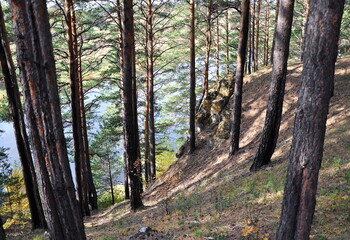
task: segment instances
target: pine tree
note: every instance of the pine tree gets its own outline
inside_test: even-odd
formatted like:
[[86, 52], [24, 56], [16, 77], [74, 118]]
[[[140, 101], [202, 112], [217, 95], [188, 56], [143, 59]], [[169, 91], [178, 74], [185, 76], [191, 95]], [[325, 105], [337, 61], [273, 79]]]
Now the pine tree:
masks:
[[130, 183], [130, 199], [131, 209], [134, 211], [143, 206], [141, 198], [141, 180], [139, 174], [139, 164], [138, 162], [139, 158], [138, 128], [134, 121], [137, 118], [135, 110], [136, 105], [134, 91], [136, 91], [135, 87], [135, 59], [134, 30], [133, 7], [133, 0], [123, 0], [123, 73], [123, 91], [124, 121], [123, 123], [124, 127], [125, 152], [128, 165], [128, 172]]
[[64, 136], [58, 92], [55, 65], [49, 19], [47, 10], [46, 1], [42, 0], [24, 1], [19, 1], [11, 0], [10, 5], [12, 13], [13, 26], [17, 51], [17, 58], [21, 71], [21, 75], [27, 119], [28, 123], [39, 186], [45, 217], [47, 221], [49, 233], [52, 239], [86, 239], [82, 216], [79, 210], [74, 190], [74, 186], [69, 166], [66, 144]]
[[289, 157], [287, 180], [285, 187], [279, 228], [278, 228], [276, 240], [293, 239], [309, 239], [310, 232], [313, 219], [316, 202], [316, 196], [319, 172], [323, 154], [323, 147], [325, 135], [327, 115], [329, 110], [329, 103], [333, 94], [335, 63], [337, 58], [340, 27], [344, 6], [344, 0], [328, 0], [324, 1], [310, 0], [310, 13], [306, 25], [304, 54], [303, 61], [302, 84], [300, 90], [294, 126], [294, 131], [292, 145]]
[[249, 16], [250, 0], [242, 0], [241, 10], [240, 31], [238, 50], [237, 57], [236, 77], [235, 75], [234, 85], [233, 106], [232, 112], [231, 135], [231, 142], [230, 151], [229, 155], [232, 156], [237, 152], [239, 148], [240, 128], [241, 123], [242, 101], [242, 93], [243, 81], [244, 69], [246, 57], [246, 53], [248, 37], [249, 21]]
[[24, 120], [24, 116], [21, 102], [19, 89], [16, 76], [15, 69], [10, 50], [10, 48], [1, 4], [0, 5], [0, 26], [1, 30], [0, 37], [0, 58], [3, 75], [10, 108], [10, 112], [14, 127], [18, 152], [20, 156], [27, 197], [28, 197], [30, 207], [32, 227], [34, 229], [41, 228], [45, 228], [46, 224], [42, 204], [40, 199], [36, 175], [31, 154], [28, 137]]
[[282, 115], [283, 102], [284, 96], [285, 86], [287, 71], [287, 64], [289, 53], [290, 38], [293, 19], [294, 0], [279, 0], [279, 11], [274, 38], [275, 44], [273, 54], [273, 62], [271, 82], [264, 127], [261, 140], [253, 164], [250, 169], [252, 172], [262, 168], [260, 167], [269, 163], [274, 152], [277, 142]]

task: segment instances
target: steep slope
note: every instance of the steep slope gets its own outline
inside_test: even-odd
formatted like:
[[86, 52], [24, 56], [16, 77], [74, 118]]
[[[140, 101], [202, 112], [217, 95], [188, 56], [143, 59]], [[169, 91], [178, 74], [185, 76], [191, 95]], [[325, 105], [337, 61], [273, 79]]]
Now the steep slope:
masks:
[[[229, 141], [215, 136], [218, 124], [212, 124], [206, 127], [198, 134], [197, 149], [192, 155], [188, 155], [188, 146], [184, 146], [184, 154], [161, 176], [144, 196], [145, 209], [135, 213], [129, 213], [127, 202], [117, 205], [86, 220], [88, 235], [93, 239], [124, 239], [142, 227], [149, 226], [163, 233], [159, 235], [167, 239], [273, 239], [278, 223], [285, 178], [288, 154], [292, 138], [293, 124], [298, 92], [300, 84], [301, 64], [293, 64], [288, 69], [282, 124], [276, 151], [272, 159], [272, 163], [257, 173], [249, 173], [249, 167], [255, 153], [264, 121], [271, 69], [263, 69], [245, 78], [243, 101], [243, 113], [241, 139], [241, 148], [237, 155], [228, 159]], [[336, 69], [335, 93], [332, 99], [330, 112], [328, 120], [323, 165], [320, 178], [318, 201], [311, 239], [350, 239], [350, 230], [346, 228], [350, 222], [350, 188], [350, 100], [350, 59], [339, 59]]]
[[[249, 173], [249, 167], [254, 156], [262, 129], [264, 121], [271, 69], [263, 69], [245, 78], [243, 98], [243, 113], [241, 139], [241, 148], [237, 155], [232, 158], [228, 158], [229, 140], [219, 138], [217, 132], [220, 120], [225, 121], [229, 116], [214, 120], [210, 125], [203, 125], [197, 139], [197, 149], [192, 155], [188, 154], [188, 146], [184, 145], [183, 153], [164, 175], [160, 177], [143, 197], [145, 208], [135, 213], [129, 211], [129, 203], [126, 201], [96, 213], [91, 217], [85, 219], [86, 230], [89, 239], [125, 239], [134, 234], [142, 227], [148, 226], [158, 231], [151, 239], [273, 239], [278, 225], [290, 145], [292, 140], [293, 124], [302, 68], [301, 64], [293, 64], [288, 69], [286, 91], [280, 135], [272, 163], [257, 173]], [[350, 239], [350, 231], [348, 227], [350, 223], [350, 103], [350, 58], [338, 59], [336, 70], [335, 90], [328, 119], [324, 156], [320, 177], [317, 204], [311, 239]], [[228, 115], [231, 106], [227, 105], [222, 113]]]

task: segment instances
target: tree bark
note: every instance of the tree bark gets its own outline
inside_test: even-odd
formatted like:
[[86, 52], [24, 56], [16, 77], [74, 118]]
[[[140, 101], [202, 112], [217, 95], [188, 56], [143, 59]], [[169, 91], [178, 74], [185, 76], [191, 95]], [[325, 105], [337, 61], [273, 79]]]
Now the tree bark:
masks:
[[229, 11], [227, 8], [225, 15], [225, 34], [226, 34], [225, 38], [226, 46], [226, 76], [230, 75], [229, 74], [229, 63], [230, 59], [229, 52]]
[[219, 83], [220, 79], [219, 80], [220, 70], [220, 28], [219, 23], [220, 25], [219, 16], [219, 10], [217, 9], [216, 26], [216, 83]]
[[[277, 26], [277, 21], [279, 13], [279, 10], [280, 0], [276, 0], [276, 4], [275, 13], [276, 13], [275, 20], [275, 29]], [[273, 62], [273, 55], [275, 47], [275, 35], [273, 37], [273, 38], [271, 50], [271, 56], [270, 63], [272, 66]], [[277, 32], [275, 31], [274, 31], [274, 34]]]
[[251, 56], [252, 68], [252, 72], [254, 72], [256, 71], [255, 66], [255, 31], [256, 23], [255, 19], [256, 19], [255, 15], [256, 9], [256, 0], [253, 0], [252, 12], [251, 17], [251, 33], [250, 38], [251, 36], [250, 42], [251, 40]]
[[123, 94], [124, 116], [125, 142], [126, 152], [126, 157], [128, 165], [128, 172], [130, 183], [130, 199], [131, 209], [134, 211], [143, 206], [140, 190], [141, 182], [139, 175], [137, 140], [138, 140], [138, 134], [136, 131], [135, 123], [134, 98], [134, 88], [133, 84], [134, 72], [134, 31], [133, 8], [133, 0], [123, 0], [123, 40], [124, 38], [123, 47]]
[[241, 9], [240, 32], [239, 39], [237, 56], [237, 60], [236, 75], [234, 85], [234, 92], [232, 100], [233, 102], [232, 116], [231, 127], [231, 142], [230, 151], [229, 155], [232, 156], [237, 152], [239, 148], [240, 128], [241, 123], [242, 101], [242, 87], [243, 83], [244, 69], [246, 57], [246, 53], [248, 37], [249, 23], [249, 10], [250, 0], [242, 0]]
[[212, 40], [211, 28], [212, 22], [212, 0], [210, 0], [208, 1], [207, 12], [206, 21], [207, 25], [206, 32], [206, 46], [204, 68], [204, 75], [202, 87], [202, 95], [203, 101], [204, 101], [208, 93], [209, 83], [209, 67], [210, 55]]
[[46, 1], [42, 0], [23, 1], [11, 0], [10, 5], [12, 12], [12, 16], [15, 39], [17, 50], [17, 58], [20, 69], [26, 109], [35, 164], [41, 198], [49, 232], [52, 239], [86, 239], [82, 217], [80, 213], [74, 191], [74, 186], [70, 170], [65, 140], [64, 136], [58, 92], [54, 57], [50, 29], [49, 18], [47, 10]]
[[252, 171], [257, 171], [260, 167], [269, 163], [274, 152], [278, 138], [282, 114], [287, 69], [287, 65], [289, 53], [289, 46], [292, 26], [294, 5], [294, 0], [280, 0], [280, 5], [275, 34], [275, 49], [273, 53], [274, 54], [273, 58], [274, 60], [273, 64], [271, 82], [264, 127], [258, 150], [254, 159], [254, 162], [250, 169]]
[[264, 29], [265, 34], [264, 41], [264, 58], [263, 63], [264, 61], [264, 66], [267, 66], [269, 61], [268, 62], [269, 54], [269, 37], [270, 19], [270, 13], [269, 4], [269, 0], [266, 0], [265, 17], [265, 31]]
[[150, 169], [150, 185], [154, 182], [156, 178], [156, 173], [155, 142], [155, 134], [154, 111], [154, 43], [153, 22], [153, 18], [154, 14], [153, 7], [153, 0], [146, 0], [147, 22], [146, 26], [147, 32], [147, 38], [146, 36], [147, 42], [146, 44], [147, 48], [147, 71], [148, 91], [147, 93], [149, 105], [149, 145], [150, 149], [149, 153]]
[[138, 110], [137, 112], [138, 104], [137, 106], [138, 100], [137, 90], [136, 73], [136, 54], [135, 45], [133, 41], [132, 62], [132, 94], [133, 118], [133, 122], [134, 132], [136, 136], [136, 140], [135, 144], [136, 148], [137, 158], [135, 165], [136, 167], [137, 165], [137, 173], [140, 181], [139, 185], [139, 189], [140, 193], [143, 193], [142, 171], [141, 151], [140, 144], [140, 140], [138, 122]]
[[303, 23], [302, 36], [301, 40], [302, 38], [301, 47], [301, 61], [303, 61], [303, 57], [304, 47], [305, 43], [304, 45], [305, 38], [306, 24], [308, 17], [310, 9], [310, 0], [304, 0], [305, 6], [305, 10], [303, 18]]
[[81, 124], [81, 128], [84, 148], [83, 152], [86, 163], [87, 195], [88, 194], [87, 198], [92, 210], [98, 210], [97, 197], [97, 193], [95, 185], [93, 179], [91, 167], [91, 163], [89, 145], [86, 116], [85, 103], [85, 95], [83, 85], [83, 80], [82, 57], [82, 48], [83, 40], [79, 48], [78, 54], [79, 76], [79, 92], [80, 108]]
[[81, 110], [82, 106], [80, 104], [79, 72], [78, 55], [78, 44], [76, 30], [76, 21], [75, 16], [74, 5], [72, 0], [65, 0], [66, 27], [67, 35], [67, 42], [69, 53], [69, 73], [71, 93], [72, 126], [73, 132], [74, 152], [74, 156], [76, 177], [78, 197], [78, 202], [83, 216], [90, 216], [90, 210], [88, 204], [88, 200], [87, 185], [88, 181], [86, 177], [86, 170], [87, 168], [85, 159], [83, 137], [82, 133]]
[[310, 14], [306, 26], [305, 45], [302, 78], [302, 85], [300, 90], [296, 118], [294, 124], [294, 130], [292, 146], [289, 158], [289, 163], [279, 228], [277, 232], [276, 239], [280, 240], [285, 239], [309, 239], [310, 232], [316, 203], [316, 195], [319, 171], [321, 164], [323, 152], [323, 147], [326, 128], [326, 123], [330, 99], [333, 96], [335, 63], [337, 56], [340, 27], [344, 4], [344, 0], [327, 0], [323, 1], [311, 0], [310, 7]]
[[[149, 101], [149, 83], [148, 76], [146, 76], [146, 93], [145, 112], [145, 116], [144, 125], [145, 131], [144, 135], [145, 147], [145, 156], [144, 154], [145, 160], [145, 175], [146, 187], [147, 189], [150, 185], [151, 179], [151, 167], [149, 155], [150, 155], [150, 151], [149, 132], [149, 110], [150, 106]], [[148, 68], [148, 61], [147, 63], [147, 70]]]
[[193, 153], [195, 150], [196, 135], [195, 130], [195, 116], [196, 96], [195, 89], [196, 85], [195, 72], [195, 4], [194, 0], [190, 0], [190, 107], [189, 131], [190, 137], [190, 153]]
[[[120, 72], [120, 78], [122, 87], [121, 90], [121, 95], [122, 99], [124, 99], [123, 90], [123, 75], [124, 77], [123, 70], [123, 61], [124, 63], [123, 56], [123, 44], [124, 46], [123, 32], [122, 19], [121, 17], [122, 9], [121, 5], [120, 0], [116, 1], [117, 21], [119, 33], [119, 48]], [[130, 199], [129, 181], [128, 172], [128, 164], [126, 154], [125, 136], [125, 132], [124, 125], [123, 126], [124, 146], [124, 155], [123, 153], [124, 161], [124, 185], [125, 199]], [[123, 113], [124, 111], [124, 104], [123, 106]]]
[[5, 86], [9, 103], [11, 117], [13, 122], [17, 146], [18, 151], [20, 158], [25, 186], [31, 214], [32, 229], [46, 228], [46, 223], [38, 188], [37, 180], [27, 134], [24, 120], [24, 116], [21, 102], [19, 89], [16, 76], [14, 64], [12, 58], [7, 35], [2, 8], [0, 3], [0, 58], [2, 70], [4, 78]]
[[110, 188], [111, 191], [112, 205], [116, 204], [115, 203], [114, 192], [113, 181], [112, 174], [111, 163], [109, 153], [107, 153], [107, 161], [108, 169], [108, 173]]
[[259, 47], [259, 40], [260, 22], [260, 16], [261, 0], [257, 0], [257, 4], [256, 11], [255, 16], [256, 14], [256, 20], [255, 24], [256, 28], [255, 41], [255, 52], [254, 50], [255, 55], [254, 60], [255, 58], [254, 64], [254, 68], [256, 72], [258, 69]]

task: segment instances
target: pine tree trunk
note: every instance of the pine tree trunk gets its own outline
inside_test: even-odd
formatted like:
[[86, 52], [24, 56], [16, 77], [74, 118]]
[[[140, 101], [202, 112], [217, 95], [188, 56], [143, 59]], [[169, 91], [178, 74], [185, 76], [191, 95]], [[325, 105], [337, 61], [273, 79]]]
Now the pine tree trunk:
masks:
[[[122, 17], [121, 19], [122, 8], [119, 0], [116, 1], [117, 21], [119, 33], [119, 50], [120, 70], [120, 77], [121, 85], [123, 85], [123, 75], [124, 77], [123, 70], [123, 61], [124, 63], [123, 56], [123, 49], [124, 41], [123, 36]], [[124, 161], [124, 185], [125, 199], [130, 199], [129, 183], [128, 170], [128, 164], [126, 154], [126, 147], [125, 142], [126, 144], [125, 137], [125, 133], [124, 124], [123, 126], [124, 146], [124, 155], [123, 153]], [[122, 99], [124, 99], [123, 92], [124, 92], [121, 88], [121, 95]], [[123, 106], [123, 113], [124, 111], [124, 104]]]
[[36, 175], [30, 149], [29, 142], [26, 130], [19, 89], [16, 76], [15, 69], [10, 50], [4, 19], [2, 8], [0, 3], [0, 58], [3, 75], [10, 108], [10, 112], [14, 127], [17, 147], [22, 167], [24, 181], [31, 214], [32, 229], [42, 228], [46, 228], [46, 223], [38, 188]]
[[109, 153], [107, 153], [107, 158], [108, 172], [109, 182], [111, 193], [112, 205], [114, 205], [115, 204], [114, 191], [113, 183], [112, 172], [110, 158]]
[[74, 190], [74, 186], [69, 166], [68, 157], [64, 135], [58, 92], [55, 66], [49, 20], [46, 3], [44, 0], [22, 1], [10, 0], [10, 6], [12, 13], [13, 26], [17, 51], [17, 58], [21, 71], [21, 79], [23, 88], [26, 111], [26, 117], [28, 122], [40, 194], [43, 206], [45, 216], [48, 225], [48, 229], [52, 239], [86, 239], [84, 229], [83, 220], [77, 202]]
[[[275, 17], [275, 29], [277, 26], [277, 18], [278, 20], [279, 10], [280, 0], [276, 0]], [[273, 62], [273, 55], [275, 47], [275, 39], [276, 41], [275, 35], [273, 37], [271, 52], [271, 56], [270, 63], [272, 66]], [[275, 31], [274, 31], [274, 34], [277, 32]]]
[[303, 23], [302, 36], [301, 40], [302, 38], [301, 47], [301, 61], [303, 61], [304, 44], [305, 38], [306, 24], [308, 17], [310, 9], [310, 0], [304, 0], [305, 5], [305, 9], [303, 19]]
[[131, 209], [134, 211], [143, 206], [141, 198], [140, 186], [142, 185], [139, 175], [138, 156], [138, 139], [137, 126], [135, 126], [135, 97], [134, 92], [135, 88], [133, 78], [134, 80], [134, 31], [133, 8], [133, 0], [123, 0], [123, 40], [124, 38], [123, 47], [123, 94], [124, 116], [125, 142], [126, 152], [126, 157], [128, 165], [128, 172], [130, 183], [130, 187], [131, 191], [130, 198]]
[[229, 63], [230, 59], [229, 54], [229, 10], [227, 10], [225, 14], [225, 31], [226, 37], [225, 35], [226, 49], [226, 76], [230, 75], [229, 74]]
[[256, 71], [255, 66], [255, 33], [256, 23], [255, 19], [256, 19], [255, 15], [256, 9], [256, 0], [253, 0], [252, 12], [251, 17], [251, 40], [250, 38], [251, 44], [251, 56], [252, 68], [252, 72], [254, 72]]
[[[149, 134], [149, 110], [150, 106], [149, 101], [149, 83], [148, 76], [146, 76], [146, 93], [145, 112], [145, 116], [144, 125], [145, 131], [144, 135], [145, 149], [145, 156], [144, 154], [145, 160], [145, 175], [146, 187], [147, 189], [150, 185], [151, 179], [151, 167], [149, 155], [150, 155], [150, 151]], [[147, 63], [147, 70], [148, 68], [148, 61]]]
[[83, 151], [86, 164], [87, 192], [87, 196], [88, 202], [91, 207], [92, 210], [96, 210], [98, 209], [97, 198], [97, 193], [95, 185], [93, 179], [91, 167], [91, 161], [90, 156], [89, 143], [87, 129], [86, 115], [84, 99], [83, 80], [82, 67], [82, 63], [81, 59], [82, 55], [80, 50], [78, 57], [79, 61], [79, 88], [81, 112], [80, 111], [81, 119], [81, 123], [84, 151]]
[[[253, 73], [252, 72], [252, 68], [253, 50], [252, 41], [253, 43], [252, 31], [249, 31], [248, 36], [248, 44], [247, 48], [248, 52], [248, 57], [246, 67], [247, 67], [246, 72], [249, 74]], [[248, 28], [252, 29], [252, 25], [253, 25], [252, 21], [252, 17], [250, 14], [249, 19], [249, 26]]]
[[273, 58], [274, 60], [273, 64], [271, 82], [264, 127], [261, 140], [258, 149], [257, 153], [254, 159], [254, 162], [250, 169], [252, 171], [257, 171], [264, 165], [268, 164], [270, 161], [275, 149], [278, 137], [282, 114], [285, 86], [287, 71], [287, 64], [289, 53], [289, 46], [292, 26], [294, 5], [294, 0], [280, 0], [279, 15], [277, 22], [275, 34], [275, 49]]
[[255, 55], [254, 60], [255, 58], [254, 64], [254, 68], [256, 72], [258, 69], [259, 47], [259, 40], [260, 22], [260, 14], [261, 0], [257, 0], [257, 6], [255, 16], [256, 14], [256, 21], [255, 26], [256, 26], [255, 43]]
[[212, 21], [211, 22], [212, 14], [212, 0], [209, 0], [207, 8], [207, 12], [206, 21], [207, 25], [206, 32], [206, 46], [204, 68], [204, 75], [202, 87], [202, 95], [203, 101], [204, 101], [208, 93], [209, 83], [209, 67], [210, 55], [212, 39], [211, 29], [211, 25]]
[[285, 187], [280, 223], [276, 238], [277, 240], [292, 239], [309, 239], [310, 232], [315, 208], [319, 170], [322, 162], [324, 140], [326, 128], [326, 123], [330, 99], [333, 95], [335, 63], [337, 56], [340, 27], [344, 4], [344, 0], [329, 0], [321, 1], [311, 0], [310, 7], [310, 14], [307, 23], [305, 38], [305, 50], [303, 63], [302, 84], [299, 94], [298, 104], [294, 128], [293, 140], [289, 160], [287, 180]]
[[[97, 193], [95, 185], [93, 179], [91, 167], [91, 163], [89, 145], [86, 116], [85, 103], [85, 97], [83, 84], [83, 80], [82, 57], [82, 43], [79, 48], [78, 54], [79, 72], [79, 92], [80, 108], [81, 128], [83, 143], [84, 150], [83, 151], [86, 170], [85, 171], [87, 182], [86, 181], [87, 195], [88, 203], [93, 211], [98, 209], [97, 198]], [[74, 29], [77, 36], [78, 35], [76, 32], [76, 26]], [[75, 20], [75, 13], [74, 18]]]
[[87, 169], [84, 151], [84, 145], [82, 132], [81, 111], [82, 106], [80, 100], [81, 95], [80, 92], [79, 68], [78, 55], [78, 46], [76, 30], [75, 13], [73, 2], [72, 0], [65, 0], [66, 25], [67, 37], [67, 42], [69, 53], [69, 72], [71, 95], [72, 124], [73, 133], [74, 151], [74, 156], [76, 177], [78, 197], [79, 201], [78, 202], [83, 216], [89, 216], [90, 212], [88, 203], [88, 199], [87, 186], [88, 180], [86, 176]]
[[[124, 139], [124, 185], [125, 199], [130, 199], [130, 191], [129, 178], [128, 161], [126, 155], [126, 151], [125, 138]], [[125, 131], [123, 131], [124, 135], [125, 136]]]
[[238, 151], [239, 147], [240, 129], [241, 122], [242, 102], [242, 89], [243, 83], [244, 69], [246, 57], [246, 53], [248, 37], [249, 23], [249, 16], [250, 0], [242, 0], [241, 9], [240, 31], [238, 47], [237, 58], [237, 64], [235, 81], [234, 86], [234, 92], [232, 100], [233, 102], [232, 116], [231, 131], [231, 139], [230, 156], [234, 155]]
[[265, 18], [265, 27], [264, 48], [264, 66], [267, 66], [269, 61], [268, 62], [269, 54], [269, 37], [270, 19], [269, 1], [270, 0], [266, 0]]
[[216, 26], [216, 82], [219, 83], [220, 79], [219, 80], [220, 68], [220, 36], [219, 15], [219, 10], [217, 9]]
[[149, 179], [151, 184], [155, 181], [156, 177], [156, 169], [155, 146], [155, 134], [154, 111], [154, 46], [153, 19], [154, 12], [152, 8], [153, 8], [153, 0], [148, 0], [146, 4], [147, 6], [147, 37], [146, 36], [147, 42], [147, 65], [148, 67], [147, 72], [148, 88], [148, 92], [147, 94], [149, 102], [149, 138], [150, 152], [149, 150], [150, 172], [151, 174]]
[[140, 193], [143, 193], [142, 171], [141, 151], [140, 144], [140, 140], [138, 122], [138, 96], [137, 92], [136, 71], [136, 55], [135, 44], [133, 41], [132, 58], [132, 95], [133, 121], [133, 125], [134, 131], [136, 138], [136, 142], [135, 142], [137, 157], [136, 161], [135, 166], [137, 166], [137, 173], [140, 181], [139, 185], [139, 189]]
[[195, 89], [196, 85], [195, 72], [195, 4], [194, 0], [190, 0], [190, 117], [189, 122], [190, 146], [190, 153], [193, 153], [195, 150], [196, 135], [195, 132], [195, 116], [196, 96]]

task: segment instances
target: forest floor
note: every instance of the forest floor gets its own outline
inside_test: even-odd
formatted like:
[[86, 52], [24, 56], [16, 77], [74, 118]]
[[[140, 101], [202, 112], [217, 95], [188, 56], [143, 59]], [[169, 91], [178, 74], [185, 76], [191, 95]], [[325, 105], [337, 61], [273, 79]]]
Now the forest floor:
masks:
[[[301, 64], [293, 64], [288, 67], [286, 91], [281, 129], [276, 150], [271, 163], [259, 172], [250, 173], [249, 169], [257, 147], [264, 121], [271, 69], [266, 68], [248, 76], [245, 80], [243, 98], [243, 116], [241, 129], [241, 148], [236, 156], [228, 158], [229, 140], [218, 141], [213, 136], [212, 126], [198, 134], [196, 151], [190, 156], [186, 147], [184, 155], [175, 162], [164, 175], [160, 177], [143, 197], [145, 208], [136, 212], [131, 212], [127, 201], [115, 205], [107, 209], [95, 213], [84, 220], [88, 239], [127, 239], [142, 227], [149, 227], [157, 231], [151, 239], [273, 239], [278, 226], [290, 146], [291, 145], [296, 103], [300, 84]], [[320, 173], [316, 210], [310, 239], [350, 239], [350, 98], [350, 58], [338, 59], [336, 66], [335, 90], [328, 118], [323, 161]], [[31, 233], [30, 235], [12, 236], [8, 239], [22, 239], [39, 233]]]

